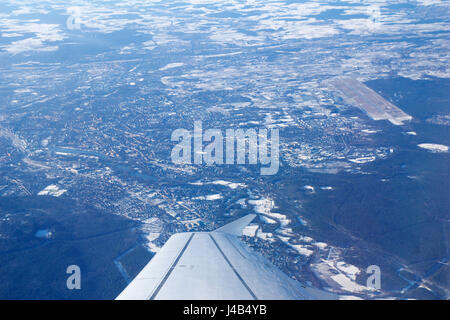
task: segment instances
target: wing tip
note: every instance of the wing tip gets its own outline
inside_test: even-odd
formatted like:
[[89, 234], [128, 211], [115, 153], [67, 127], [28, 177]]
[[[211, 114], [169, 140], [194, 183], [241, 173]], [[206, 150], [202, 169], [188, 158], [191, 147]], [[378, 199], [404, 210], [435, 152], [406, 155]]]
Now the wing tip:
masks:
[[241, 236], [244, 228], [256, 217], [256, 214], [249, 214], [245, 216], [231, 222], [213, 231], [216, 232], [220, 232]]

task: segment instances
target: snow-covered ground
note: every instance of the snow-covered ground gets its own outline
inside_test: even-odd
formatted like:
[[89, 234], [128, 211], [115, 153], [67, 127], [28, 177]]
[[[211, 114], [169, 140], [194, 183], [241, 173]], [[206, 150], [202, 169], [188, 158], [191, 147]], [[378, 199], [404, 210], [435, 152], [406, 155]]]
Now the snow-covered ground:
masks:
[[432, 151], [433, 152], [447, 152], [449, 151], [449, 147], [444, 145], [431, 143], [423, 143], [418, 145], [421, 148]]
[[58, 197], [67, 192], [67, 190], [61, 189], [56, 185], [49, 185], [44, 189], [37, 194], [41, 196], [46, 195], [57, 197]]
[[201, 200], [212, 201], [221, 199], [224, 197], [220, 194], [210, 194], [212, 195], [200, 196], [192, 198], [194, 200]]

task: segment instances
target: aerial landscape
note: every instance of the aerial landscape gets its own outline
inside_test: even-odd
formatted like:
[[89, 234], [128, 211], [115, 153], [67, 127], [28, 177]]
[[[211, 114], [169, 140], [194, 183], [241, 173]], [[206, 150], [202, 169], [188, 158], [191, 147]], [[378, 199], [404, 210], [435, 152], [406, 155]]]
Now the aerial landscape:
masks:
[[[243, 241], [290, 277], [309, 286], [349, 299], [449, 299], [450, 117], [450, 2], [434, 0], [354, 0], [332, 1], [311, 0], [229, 1], [216, 0], [156, 1], [55, 1], [5, 0], [0, 5], [0, 299], [115, 299], [172, 235], [180, 232], [211, 231], [248, 214], [257, 216], [244, 230]], [[67, 288], [67, 266], [78, 265], [82, 275], [81, 290]], [[248, 143], [237, 144], [236, 157], [229, 143], [230, 135], [248, 134]], [[374, 288], [368, 282], [372, 265], [381, 271], [381, 287]], [[173, 161], [180, 154], [177, 145], [188, 149], [187, 161]]]

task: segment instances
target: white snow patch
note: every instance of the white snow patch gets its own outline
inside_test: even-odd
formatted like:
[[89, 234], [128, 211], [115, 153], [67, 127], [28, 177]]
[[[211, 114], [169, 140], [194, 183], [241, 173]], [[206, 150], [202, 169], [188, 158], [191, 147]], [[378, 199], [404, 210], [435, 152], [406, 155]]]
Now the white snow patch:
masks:
[[376, 130], [366, 129], [364, 129], [362, 130], [360, 131], [367, 134], [373, 134], [379, 132]]
[[258, 228], [256, 236], [264, 240], [272, 242], [274, 241], [273, 236], [273, 234], [271, 233], [267, 233], [263, 232], [260, 228], [259, 230]]
[[362, 286], [353, 281], [347, 277], [343, 274], [339, 274], [337, 275], [331, 276], [332, 281], [333, 280], [337, 283], [345, 290], [351, 292], [359, 292], [367, 290], [367, 287]]
[[314, 252], [313, 250], [307, 249], [309, 248], [303, 245], [297, 244], [289, 244], [290, 246], [296, 250], [297, 250], [298, 253], [305, 256], [309, 256], [313, 254]]
[[350, 279], [354, 281], [356, 280], [356, 276], [360, 273], [360, 269], [353, 265], [345, 263], [346, 262], [340, 261], [336, 263], [336, 268], [338, 269], [342, 272], [346, 274]]
[[265, 216], [264, 215], [260, 215], [259, 217], [263, 222], [271, 224], [275, 224], [276, 222], [276, 221]]
[[55, 185], [49, 185], [44, 189], [37, 194], [41, 196], [46, 195], [57, 197], [58, 197], [67, 192], [67, 190], [61, 189], [59, 189], [59, 187]]
[[223, 180], [215, 180], [217, 181], [212, 181], [211, 184], [218, 185], [220, 185], [228, 187], [231, 189], [242, 188], [247, 187], [247, 185], [243, 183], [235, 183]]
[[328, 245], [327, 243], [321, 242], [315, 242], [314, 245], [320, 249], [324, 250]]
[[191, 198], [194, 200], [201, 200], [212, 201], [221, 199], [224, 197], [220, 194], [212, 194], [210, 195], [202, 196]]
[[246, 226], [243, 230], [243, 235], [251, 237], [255, 237], [257, 231], [259, 227], [259, 226], [255, 224], [254, 226], [254, 224]]
[[350, 162], [361, 164], [371, 162], [376, 160], [376, 157], [374, 156], [369, 156], [365, 157], [362, 157], [353, 159], [349, 159]]
[[164, 71], [170, 69], [180, 67], [184, 65], [184, 63], [170, 63], [165, 66], [159, 69], [160, 71]]
[[248, 203], [255, 206], [254, 207], [255, 212], [262, 214], [269, 214], [271, 209], [274, 208], [274, 201], [269, 199], [261, 198], [263, 199], [255, 200], [249, 200]]
[[448, 146], [443, 145], [439, 144], [427, 143], [424, 143], [417, 145], [421, 148], [429, 150], [433, 152], [448, 152], [449, 148]]

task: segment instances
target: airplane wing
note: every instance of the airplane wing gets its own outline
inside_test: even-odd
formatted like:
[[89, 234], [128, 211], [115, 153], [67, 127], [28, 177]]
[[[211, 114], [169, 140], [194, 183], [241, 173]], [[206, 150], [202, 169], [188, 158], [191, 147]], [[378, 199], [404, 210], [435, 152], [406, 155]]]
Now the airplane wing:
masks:
[[120, 294], [116, 300], [151, 300], [155, 299], [170, 300], [239, 300], [312, 299], [337, 299], [336, 295], [303, 285], [288, 276], [274, 266], [266, 259], [259, 255], [239, 240], [238, 236], [242, 234], [244, 227], [254, 219], [255, 215], [248, 215], [211, 232], [194, 232], [180, 233], [173, 235], [136, 277]]

